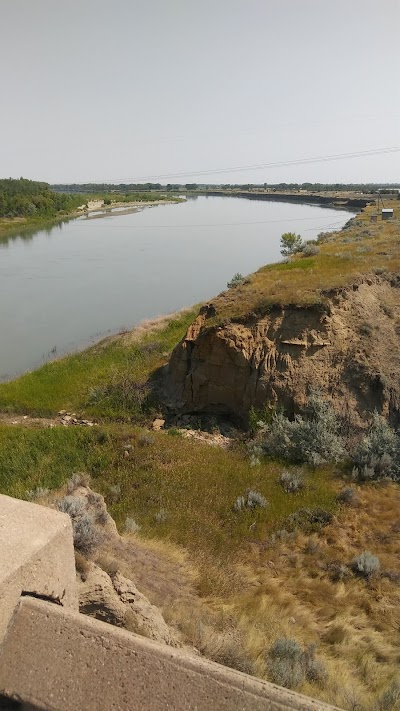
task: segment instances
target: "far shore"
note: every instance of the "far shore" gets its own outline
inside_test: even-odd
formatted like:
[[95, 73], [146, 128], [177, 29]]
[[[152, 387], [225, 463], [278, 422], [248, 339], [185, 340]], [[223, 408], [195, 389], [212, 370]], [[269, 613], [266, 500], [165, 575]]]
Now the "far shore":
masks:
[[[104, 205], [104, 200], [95, 200], [89, 201], [89, 207], [83, 206], [70, 213], [61, 214], [57, 216], [38, 218], [25, 218], [21, 217], [11, 218], [0, 218], [0, 240], [14, 237], [21, 233], [32, 232], [51, 227], [64, 222], [78, 218], [86, 217], [88, 219], [94, 219], [118, 215], [124, 215], [131, 214], [145, 208], [162, 205], [173, 204], [186, 201], [185, 196], [160, 200], [148, 201], [114, 202], [109, 205]], [[114, 212], [115, 208], [123, 208], [127, 209]], [[92, 215], [93, 212], [105, 214]]]

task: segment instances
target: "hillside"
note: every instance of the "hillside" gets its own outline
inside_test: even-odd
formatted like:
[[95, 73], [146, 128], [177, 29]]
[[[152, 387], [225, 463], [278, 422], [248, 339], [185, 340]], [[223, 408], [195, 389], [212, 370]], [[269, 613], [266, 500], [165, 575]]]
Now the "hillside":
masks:
[[[12, 496], [49, 503], [75, 492], [68, 483], [78, 471], [90, 474], [91, 488], [102, 495], [122, 537], [76, 560], [80, 579], [100, 565], [111, 602], [122, 578], [107, 580], [117, 574], [134, 584], [160, 612], [179, 642], [218, 662], [295, 689], [353, 711], [399, 711], [400, 693], [398, 669], [400, 616], [399, 511], [400, 438], [378, 418], [366, 437], [364, 430], [374, 407], [397, 424], [399, 293], [398, 287], [400, 226], [397, 215], [390, 223], [370, 222], [369, 207], [342, 232], [321, 236], [314, 256], [294, 256], [287, 262], [265, 267], [205, 305], [142, 325], [136, 329], [107, 339], [85, 351], [51, 363], [12, 382], [0, 384], [0, 491]], [[312, 446], [329, 450], [327, 457], [287, 456], [287, 440], [292, 431], [304, 433], [306, 423]], [[310, 383], [325, 395], [322, 424], [303, 412]], [[268, 447], [268, 428], [253, 421], [276, 412], [283, 434]], [[252, 403], [251, 431], [234, 428], [226, 415], [243, 418]], [[283, 405], [288, 415], [301, 410], [306, 419], [290, 422], [275, 405]], [[334, 418], [326, 403], [331, 401], [340, 417]], [[161, 396], [168, 384], [168, 400]]]
[[204, 306], [171, 357], [166, 378], [166, 396], [169, 408], [180, 413], [213, 413], [245, 418], [251, 407], [261, 409], [267, 402], [284, 408], [289, 416], [302, 410], [310, 387], [317, 388], [343, 412], [348, 412], [355, 427], [364, 424], [375, 409], [397, 425], [399, 421], [400, 384], [400, 220], [370, 222], [375, 206], [369, 206], [339, 233], [321, 234], [318, 241], [285, 262], [267, 266], [221, 294]]

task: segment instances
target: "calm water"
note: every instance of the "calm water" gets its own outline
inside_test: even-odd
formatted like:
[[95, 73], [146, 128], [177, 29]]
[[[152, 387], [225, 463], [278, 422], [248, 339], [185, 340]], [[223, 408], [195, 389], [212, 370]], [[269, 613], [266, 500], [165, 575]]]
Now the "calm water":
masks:
[[101, 219], [80, 219], [28, 236], [18, 236], [0, 244], [0, 380], [34, 368], [47, 360], [79, 348], [109, 333], [133, 326], [144, 319], [167, 313], [212, 297], [224, 289], [228, 280], [237, 272], [248, 274], [266, 263], [280, 260], [279, 238], [284, 231], [295, 231], [309, 240], [323, 230], [338, 229], [351, 217], [351, 213], [310, 206], [216, 197], [198, 197], [185, 203], [153, 207], [134, 214], [109, 216]]

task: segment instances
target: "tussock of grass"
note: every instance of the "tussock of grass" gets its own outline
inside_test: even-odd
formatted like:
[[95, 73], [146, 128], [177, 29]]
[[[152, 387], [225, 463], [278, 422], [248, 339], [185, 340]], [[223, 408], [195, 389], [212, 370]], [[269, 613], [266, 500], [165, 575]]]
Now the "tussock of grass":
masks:
[[[41, 416], [53, 415], [61, 409], [72, 410], [88, 417], [130, 420], [141, 415], [141, 407], [143, 403], [135, 401], [134, 393], [127, 394], [123, 386], [124, 382], [143, 384], [160, 367], [166, 363], [170, 352], [183, 335], [196, 314], [197, 309], [191, 309], [165, 319], [160, 323], [150, 322], [147, 329], [140, 324], [138, 335], [125, 335], [108, 339], [84, 351], [47, 364], [36, 370], [10, 382], [0, 384], [0, 409], [4, 411], [21, 412]], [[108, 386], [105, 392], [104, 385]]]

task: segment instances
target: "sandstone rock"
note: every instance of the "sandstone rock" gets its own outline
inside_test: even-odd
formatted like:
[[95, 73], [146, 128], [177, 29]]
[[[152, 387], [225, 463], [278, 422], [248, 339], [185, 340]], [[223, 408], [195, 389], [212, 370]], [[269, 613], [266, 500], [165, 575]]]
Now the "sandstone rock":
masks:
[[135, 584], [118, 573], [112, 578], [104, 571], [92, 562], [85, 581], [78, 581], [79, 601], [80, 612], [96, 618], [119, 627], [124, 627], [162, 643], [177, 646], [177, 641], [165, 621], [160, 611], [136, 588]]
[[165, 424], [165, 420], [163, 419], [157, 418], [153, 421], [152, 425], [152, 429], [155, 430], [161, 430], [164, 426]]

